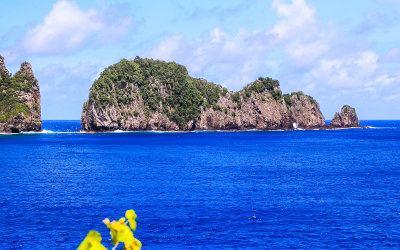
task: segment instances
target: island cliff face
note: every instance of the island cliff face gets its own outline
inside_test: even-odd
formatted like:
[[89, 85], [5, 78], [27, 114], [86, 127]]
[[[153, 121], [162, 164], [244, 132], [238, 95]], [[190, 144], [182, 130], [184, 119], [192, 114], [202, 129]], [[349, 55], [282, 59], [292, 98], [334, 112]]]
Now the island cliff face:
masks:
[[9, 73], [4, 63], [4, 59], [0, 54], [0, 132], [7, 133], [17, 133], [23, 131], [40, 131], [42, 126], [41, 116], [40, 93], [38, 83], [33, 73], [32, 66], [27, 62], [22, 63], [19, 71], [12, 76]]
[[242, 130], [251, 129], [270, 130], [304, 128], [302, 129], [325, 128], [325, 119], [320, 111], [318, 103], [311, 97], [300, 92], [289, 94], [282, 94], [277, 80], [262, 77], [237, 92], [231, 92], [221, 86], [202, 79], [190, 77], [185, 67], [175, 63], [136, 57], [135, 60], [123, 60], [105, 69], [91, 87], [89, 99], [84, 105], [81, 120], [83, 130], [90, 131], [101, 131], [124, 130], [128, 131], [147, 130], [178, 131], [203, 130]]

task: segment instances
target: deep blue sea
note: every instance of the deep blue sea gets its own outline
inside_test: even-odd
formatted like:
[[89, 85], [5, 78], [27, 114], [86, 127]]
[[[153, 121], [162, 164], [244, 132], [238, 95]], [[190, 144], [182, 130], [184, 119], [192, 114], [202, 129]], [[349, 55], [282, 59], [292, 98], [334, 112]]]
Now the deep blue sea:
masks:
[[199, 249], [249, 248], [262, 249], [312, 248], [362, 248], [371, 249], [400, 248], [400, 121], [361, 121], [362, 125], [374, 127], [369, 129], [358, 129], [307, 131], [276, 131], [163, 133], [147, 132], [87, 134], [73, 132], [80, 129], [80, 121], [43, 121], [44, 132], [13, 135], [0, 135], [0, 249], [75, 249], [90, 229], [102, 233], [104, 246], [110, 243], [109, 231], [101, 221], [106, 217], [117, 220], [129, 209], [136, 210], [138, 227], [135, 236], [142, 242], [144, 249]]

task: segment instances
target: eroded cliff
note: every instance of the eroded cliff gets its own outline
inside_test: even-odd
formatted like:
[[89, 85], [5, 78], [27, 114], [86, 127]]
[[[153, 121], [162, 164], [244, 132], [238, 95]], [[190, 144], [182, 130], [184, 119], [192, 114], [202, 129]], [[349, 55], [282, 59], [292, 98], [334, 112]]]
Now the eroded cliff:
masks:
[[326, 128], [325, 119], [320, 111], [318, 103], [311, 97], [300, 92], [289, 94], [282, 94], [277, 80], [261, 77], [238, 92], [231, 92], [221, 86], [202, 79], [190, 77], [185, 67], [175, 63], [136, 57], [134, 60], [123, 60], [105, 69], [91, 87], [89, 99], [84, 105], [81, 119], [83, 131], [101, 131], [124, 130], [128, 131], [147, 130], [172, 130], [176, 131], [205, 130], [237, 130], [252, 129], [269, 130], [301, 128], [305, 129], [318, 128]]
[[360, 127], [360, 125], [358, 117], [354, 108], [353, 108], [348, 105], [344, 105], [341, 110], [340, 113], [335, 113], [335, 114], [329, 125], [330, 128], [343, 128], [356, 127]]
[[0, 132], [11, 133], [17, 133], [23, 131], [40, 131], [42, 126], [41, 116], [40, 93], [37, 79], [34, 76], [31, 64], [27, 62], [22, 63], [19, 71], [12, 76], [9, 73], [4, 63], [4, 59], [0, 54]]

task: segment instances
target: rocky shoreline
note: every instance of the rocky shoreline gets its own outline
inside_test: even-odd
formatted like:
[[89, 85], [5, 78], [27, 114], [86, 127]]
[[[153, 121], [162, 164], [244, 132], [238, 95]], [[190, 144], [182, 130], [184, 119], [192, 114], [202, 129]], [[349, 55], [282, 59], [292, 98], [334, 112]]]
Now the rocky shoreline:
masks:
[[333, 128], [327, 125], [325, 126], [320, 128], [308, 129], [288, 129], [262, 130], [258, 129], [230, 130], [138, 130], [134, 131], [124, 130], [111, 130], [97, 131], [93, 131], [79, 130], [75, 132], [70, 132], [73, 133], [85, 133], [89, 134], [116, 133], [137, 133], [141, 132], [158, 133], [188, 133], [211, 132], [253, 132], [251, 131], [258, 132], [273, 132], [296, 131], [311, 131], [330, 130], [334, 130], [357, 129], [366, 129], [370, 128], [369, 126], [349, 127], [345, 127], [341, 128], [337, 127]]

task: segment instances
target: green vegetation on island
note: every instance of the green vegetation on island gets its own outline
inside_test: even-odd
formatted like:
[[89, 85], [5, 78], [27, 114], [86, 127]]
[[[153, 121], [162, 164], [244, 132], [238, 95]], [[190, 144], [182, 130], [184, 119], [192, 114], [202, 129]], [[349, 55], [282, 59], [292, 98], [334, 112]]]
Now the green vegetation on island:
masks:
[[248, 99], [251, 96], [252, 92], [261, 93], [265, 91], [266, 90], [268, 90], [274, 99], [276, 101], [277, 101], [282, 98], [282, 93], [280, 89], [278, 88], [279, 86], [279, 81], [266, 77], [268, 78], [259, 77], [258, 80], [254, 81], [255, 82], [248, 84], [244, 89], [245, 95]]
[[315, 105], [319, 105], [316, 100], [312, 97], [303, 93], [302, 91], [297, 91], [299, 92], [293, 92], [290, 94], [284, 94], [283, 97], [286, 104], [289, 109], [291, 107], [293, 103], [291, 99], [293, 97], [291, 96], [296, 96], [299, 101], [301, 96], [306, 96], [310, 102], [311, 104]]
[[[280, 89], [279, 81], [266, 77], [260, 77], [237, 92], [231, 92], [227, 89], [204, 79], [191, 77], [185, 67], [176, 63], [137, 57], [133, 60], [123, 59], [119, 62], [106, 68], [100, 75], [91, 88], [88, 101], [84, 104], [82, 116], [82, 129], [87, 130], [93, 129], [103, 131], [121, 128], [135, 130], [144, 130], [155, 129], [190, 130], [196, 127], [222, 129], [220, 128], [235, 129], [243, 126], [251, 128], [259, 126], [290, 128], [293, 119], [291, 110], [294, 94], [300, 100], [304, 94], [300, 92], [284, 95]], [[274, 109], [282, 109], [279, 113], [284, 114], [284, 119], [276, 112], [273, 117], [277, 121], [257, 124], [253, 110], [258, 114], [266, 115], [266, 109], [261, 108], [265, 105], [272, 105]], [[323, 116], [318, 114], [317, 118], [309, 123], [322, 124]], [[307, 96], [312, 105], [318, 105], [312, 97]], [[307, 108], [300, 108], [306, 112]], [[286, 115], [287, 109], [291, 111]], [[309, 125], [314, 127], [319, 125]]]
[[341, 110], [342, 110], [343, 113], [356, 113], [355, 108], [350, 107], [349, 105], [344, 105]]
[[144, 102], [147, 116], [152, 111], [160, 110], [177, 123], [179, 127], [184, 127], [189, 120], [200, 118], [202, 108], [208, 108], [212, 107], [218, 109], [215, 105], [221, 95], [226, 95], [228, 90], [219, 85], [205, 81], [207, 80], [190, 77], [185, 67], [174, 62], [166, 62], [158, 60], [146, 59], [137, 57], [133, 60], [128, 60], [124, 59], [104, 70], [99, 77], [94, 83], [90, 91], [89, 100], [95, 103], [97, 107], [103, 109], [109, 105], [120, 106], [128, 104], [135, 100], [140, 95]]

